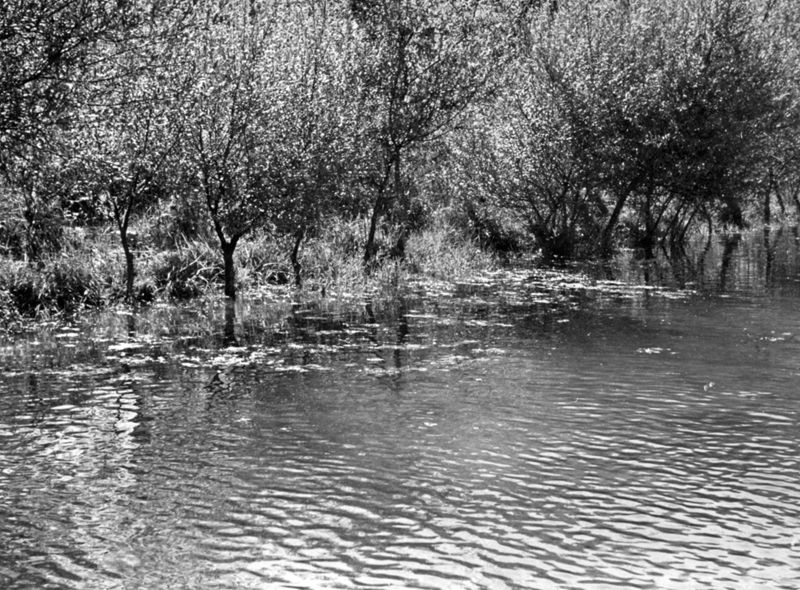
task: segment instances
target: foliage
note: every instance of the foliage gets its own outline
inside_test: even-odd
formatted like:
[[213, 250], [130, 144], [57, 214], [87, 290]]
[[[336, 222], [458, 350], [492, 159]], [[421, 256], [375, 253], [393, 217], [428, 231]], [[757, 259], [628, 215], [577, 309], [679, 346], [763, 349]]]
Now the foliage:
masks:
[[[679, 0], [675, 2], [598, 0], [512, 3], [505, 0], [299, 0], [181, 0], [64, 0], [55, 4], [34, 0], [0, 5], [0, 252], [8, 269], [1, 308], [10, 301], [29, 314], [125, 298], [132, 302], [157, 296], [190, 297], [222, 282], [225, 295], [264, 284], [291, 283], [300, 293], [391, 293], [411, 271], [442, 277], [487, 264], [471, 242], [502, 257], [532, 249], [546, 259], [593, 257], [627, 245], [650, 257], [659, 246], [677, 249], [695, 232], [772, 220], [772, 205], [800, 210], [800, 10], [792, 0]], [[70, 243], [76, 234], [112, 223], [120, 243], [106, 231], [83, 246]]]
[[13, 299], [9, 291], [5, 289], [0, 289], [0, 332], [11, 333], [20, 331], [24, 323], [24, 319], [17, 308]]
[[[235, 296], [234, 252], [239, 239], [256, 228], [271, 225], [279, 231], [293, 225], [302, 235], [325, 209], [325, 196], [336, 191], [335, 182], [343, 176], [340, 164], [345, 161], [338, 140], [349, 121], [342, 107], [348, 94], [342, 86], [342, 69], [335, 63], [326, 61], [328, 55], [339, 55], [343, 32], [330, 28], [327, 13], [318, 14], [313, 3], [297, 7], [209, 1], [202, 4], [185, 45], [180, 84], [189, 91], [175, 115], [183, 132], [183, 149], [176, 161], [176, 170], [184, 182], [184, 190], [201, 194], [225, 261], [225, 294]], [[306, 8], [311, 12], [310, 20], [304, 17]]]
[[42, 151], [27, 158], [10, 156], [6, 159], [3, 174], [4, 178], [0, 178], [0, 192], [3, 217], [0, 228], [4, 250], [13, 256], [36, 262], [41, 255], [59, 251], [65, 221], [58, 197], [63, 190], [64, 176], [59, 170], [60, 160], [48, 151]]
[[545, 8], [532, 20], [529, 36], [514, 70], [517, 81], [503, 97], [480, 142], [488, 144], [488, 153], [474, 179], [481, 189], [521, 212], [545, 255], [575, 256], [610, 250], [623, 211], [634, 210], [641, 244], [649, 254], [662, 237], [681, 238], [695, 220], [710, 221], [713, 213], [724, 222], [743, 224], [742, 203], [752, 193], [753, 173], [766, 155], [763, 144], [775, 121], [787, 111], [780, 89], [783, 79], [765, 38], [766, 33], [752, 4], [724, 0], [689, 0], [668, 5], [648, 1], [633, 3], [568, 1], [554, 14]]
[[31, 317], [35, 317], [57, 312], [74, 313], [86, 307], [95, 307], [103, 304], [103, 290], [94, 273], [83, 260], [77, 260], [73, 257], [61, 255], [45, 261], [37, 270], [25, 264], [13, 263], [6, 266], [1, 291], [6, 291], [15, 308], [20, 314]]
[[100, 49], [102, 58], [90, 67], [92, 78], [104, 81], [84, 90], [86, 97], [77, 113], [76, 126], [66, 137], [67, 148], [72, 156], [69, 164], [80, 178], [78, 186], [82, 195], [91, 195], [96, 203], [100, 203], [117, 227], [126, 262], [126, 299], [132, 300], [135, 275], [133, 244], [128, 234], [132, 214], [148, 202], [155, 202], [166, 193], [168, 164], [178, 138], [169, 115], [180, 95], [180, 90], [170, 87], [170, 41], [180, 32], [182, 23], [169, 13], [156, 15], [155, 10], [129, 30], [124, 37]]
[[[370, 151], [372, 158], [365, 162], [365, 178], [374, 191], [369, 229], [364, 254], [367, 263], [378, 252], [374, 242], [379, 220], [393, 205], [401, 226], [405, 225], [409, 213], [410, 203], [407, 183], [403, 180], [404, 160], [429, 141], [449, 131], [468, 107], [480, 100], [489, 87], [492, 73], [502, 59], [501, 24], [490, 3], [468, 0], [440, 3], [423, 0], [400, 2], [389, 0], [363, 0], [351, 4], [355, 18], [365, 32], [367, 45], [371, 51], [361, 64], [361, 84], [368, 102], [367, 136], [374, 146]], [[402, 256], [407, 232], [402, 231], [394, 250]]]

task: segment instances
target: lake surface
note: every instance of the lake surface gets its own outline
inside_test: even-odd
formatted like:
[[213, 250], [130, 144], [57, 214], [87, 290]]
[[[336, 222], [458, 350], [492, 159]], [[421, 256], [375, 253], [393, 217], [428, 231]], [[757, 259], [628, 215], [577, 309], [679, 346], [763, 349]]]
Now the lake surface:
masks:
[[0, 589], [482, 588], [569, 589], [633, 588], [798, 589], [800, 577], [800, 272], [796, 234], [787, 230], [723, 240], [679, 263], [642, 264], [623, 258], [611, 269], [579, 268], [568, 274], [538, 270], [503, 271], [457, 287], [429, 283], [398, 302], [336, 308], [295, 306], [266, 299], [179, 308], [157, 306], [133, 315], [122, 309], [3, 342], [0, 357]]

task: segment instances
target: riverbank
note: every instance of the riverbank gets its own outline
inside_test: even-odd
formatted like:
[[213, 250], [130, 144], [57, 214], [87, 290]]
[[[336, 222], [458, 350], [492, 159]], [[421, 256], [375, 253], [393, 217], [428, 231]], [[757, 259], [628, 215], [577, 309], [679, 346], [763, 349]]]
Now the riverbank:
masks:
[[[269, 292], [272, 297], [289, 300], [329, 299], [335, 302], [396, 297], [415, 279], [426, 278], [448, 281], [458, 281], [497, 268], [498, 260], [452, 226], [443, 223], [410, 235], [403, 260], [386, 256], [365, 272], [359, 240], [360, 222], [336, 222], [325, 232], [308, 240], [299, 254], [302, 283], [297, 286], [289, 256], [291, 246], [288, 240], [262, 234], [243, 239], [235, 254], [237, 273], [237, 291], [246, 297]], [[44, 256], [36, 263], [10, 257], [0, 258], [0, 331], [14, 332], [41, 321], [50, 321], [72, 317], [83, 312], [122, 305], [125, 298], [125, 258], [116, 233], [109, 227], [97, 229], [72, 228], [67, 231], [61, 251]], [[221, 296], [223, 281], [223, 264], [218, 245], [210, 238], [159, 235], [157, 228], [142, 224], [134, 234], [137, 238], [133, 305], [147, 305], [157, 302], [182, 301]]]

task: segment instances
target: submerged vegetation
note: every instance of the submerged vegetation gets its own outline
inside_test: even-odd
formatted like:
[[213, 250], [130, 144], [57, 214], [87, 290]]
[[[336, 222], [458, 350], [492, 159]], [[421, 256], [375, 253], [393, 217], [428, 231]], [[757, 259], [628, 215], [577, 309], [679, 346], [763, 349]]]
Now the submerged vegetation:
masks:
[[277, 287], [302, 296], [341, 297], [396, 292], [412, 273], [457, 280], [518, 254], [546, 261], [607, 256], [623, 247], [652, 258], [661, 248], [677, 254], [692, 235], [764, 222], [800, 213], [800, 10], [792, 0], [598, 0], [511, 2], [492, 0], [265, 0], [134, 1], [67, 0], [54, 6], [42, 1], [3, 4], [0, 15], [0, 324], [13, 328], [25, 317], [41, 317], [119, 301], [146, 302], [159, 298], [188, 299], [219, 288], [232, 299], [238, 291]]

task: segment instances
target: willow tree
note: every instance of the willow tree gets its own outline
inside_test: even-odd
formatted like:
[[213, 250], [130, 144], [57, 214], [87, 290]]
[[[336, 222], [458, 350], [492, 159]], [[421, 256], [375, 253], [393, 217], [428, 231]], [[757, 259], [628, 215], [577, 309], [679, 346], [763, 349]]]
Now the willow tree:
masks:
[[57, 194], [62, 191], [60, 170], [63, 160], [57, 149], [59, 133], [72, 129], [75, 122], [75, 110], [81, 94], [78, 90], [96, 82], [87, 72], [87, 66], [97, 58], [96, 46], [123, 33], [129, 22], [130, 12], [127, 5], [98, 0], [28, 0], [0, 2], [0, 172], [4, 191], [9, 195], [9, 207], [25, 226], [26, 244], [24, 248], [29, 258], [36, 258], [43, 247], [57, 247], [60, 224]]
[[291, 234], [292, 244], [289, 257], [294, 273], [295, 286], [300, 287], [302, 283], [300, 252], [304, 240], [319, 229], [327, 216], [345, 213], [353, 207], [351, 191], [364, 145], [361, 140], [363, 101], [359, 95], [355, 73], [358, 67], [357, 62], [363, 55], [363, 40], [358, 31], [353, 29], [347, 10], [341, 6], [323, 1], [307, 0], [282, 9], [280, 28], [275, 33], [275, 39], [286, 51], [282, 58], [282, 83], [285, 101], [281, 108], [284, 115], [280, 150], [282, 154], [281, 185], [263, 195], [269, 211], [268, 218], [269, 226], [279, 234]]
[[782, 75], [781, 88], [782, 116], [773, 118], [769, 135], [769, 156], [761, 172], [763, 192], [763, 219], [766, 224], [770, 223], [770, 201], [775, 198], [783, 211], [791, 203], [800, 214], [800, 5], [789, 0], [773, 0], [763, 3], [760, 17], [773, 64], [778, 68]]

